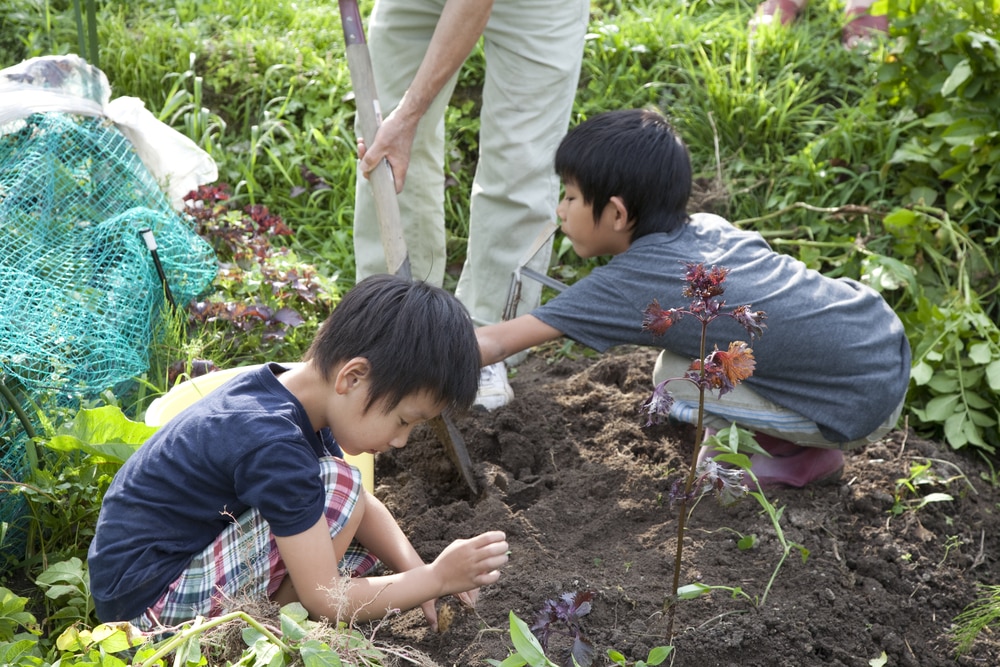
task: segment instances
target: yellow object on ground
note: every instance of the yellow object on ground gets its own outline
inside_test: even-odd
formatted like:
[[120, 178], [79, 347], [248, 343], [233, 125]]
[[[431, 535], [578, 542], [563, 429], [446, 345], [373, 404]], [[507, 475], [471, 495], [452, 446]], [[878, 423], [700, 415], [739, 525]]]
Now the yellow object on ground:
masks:
[[[145, 417], [145, 424], [156, 427], [161, 426], [184, 409], [237, 375], [260, 367], [260, 365], [250, 365], [213, 372], [188, 380], [176, 385], [167, 392], [153, 401], [148, 408]], [[344, 460], [361, 471], [363, 485], [370, 493], [374, 493], [374, 457], [370, 454], [363, 454], [355, 456], [345, 454]], [[285, 367], [295, 365], [283, 363]]]

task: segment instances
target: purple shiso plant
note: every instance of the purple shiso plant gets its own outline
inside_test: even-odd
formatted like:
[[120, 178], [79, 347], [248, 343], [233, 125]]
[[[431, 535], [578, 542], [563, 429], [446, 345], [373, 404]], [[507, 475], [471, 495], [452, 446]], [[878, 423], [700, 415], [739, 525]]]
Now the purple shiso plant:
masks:
[[726, 350], [714, 349], [706, 354], [707, 326], [718, 317], [729, 317], [743, 326], [752, 341], [764, 333], [766, 314], [762, 311], [752, 311], [750, 305], [741, 305], [727, 311], [725, 301], [719, 298], [725, 292], [724, 283], [729, 272], [728, 268], [689, 263], [685, 268], [683, 296], [692, 299], [688, 307], [663, 309], [655, 299], [645, 310], [642, 328], [659, 337], [683, 317], [695, 317], [702, 325], [700, 353], [683, 376], [665, 379], [656, 386], [651, 397], [641, 408], [648, 416], [646, 426], [661, 423], [668, 418], [674, 399], [666, 387], [672, 381], [688, 381], [699, 388], [699, 402], [693, 456], [682, 485], [679, 479], [670, 492], [670, 503], [678, 507], [677, 524], [677, 542], [672, 591], [665, 603], [668, 614], [667, 638], [672, 640], [675, 606], [680, 580], [685, 523], [690, 503], [706, 493], [715, 492], [721, 502], [730, 504], [749, 493], [742, 472], [749, 467], [749, 459], [732, 449], [730, 454], [708, 459], [698, 466], [698, 454], [704, 439], [704, 404], [706, 391], [717, 391], [720, 398], [753, 374], [755, 363], [751, 346], [743, 341], [733, 341]]

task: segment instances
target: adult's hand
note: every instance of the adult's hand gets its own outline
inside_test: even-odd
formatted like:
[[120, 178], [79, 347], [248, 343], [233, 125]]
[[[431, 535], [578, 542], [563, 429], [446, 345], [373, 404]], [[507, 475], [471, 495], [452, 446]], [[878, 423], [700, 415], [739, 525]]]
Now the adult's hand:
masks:
[[372, 170], [382, 163], [383, 159], [387, 160], [391, 169], [397, 194], [402, 192], [409, 164], [413, 140], [419, 118], [409, 119], [397, 109], [386, 118], [377, 130], [372, 146], [366, 147], [362, 139], [358, 139], [358, 152], [360, 159], [358, 169], [367, 179]]
[[384, 159], [388, 160], [394, 177], [396, 193], [402, 192], [409, 164], [413, 141], [418, 123], [432, 102], [447, 82], [459, 69], [481, 36], [491, 13], [494, 0], [446, 0], [426, 53], [412, 81], [398, 104], [380, 126], [372, 144], [362, 156], [359, 169], [366, 177]]

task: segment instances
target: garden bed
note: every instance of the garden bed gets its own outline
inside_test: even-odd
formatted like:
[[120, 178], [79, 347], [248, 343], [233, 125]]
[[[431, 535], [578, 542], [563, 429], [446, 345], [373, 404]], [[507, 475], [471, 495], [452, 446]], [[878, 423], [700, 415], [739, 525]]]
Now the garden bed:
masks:
[[[452, 540], [495, 528], [507, 532], [512, 557], [498, 583], [483, 589], [476, 611], [461, 610], [452, 597], [438, 603], [456, 612], [445, 632], [431, 632], [418, 610], [396, 616], [378, 631], [379, 640], [412, 647], [441, 665], [482, 665], [486, 659], [503, 659], [511, 649], [507, 616], [511, 610], [530, 625], [545, 602], [570, 592], [593, 591], [592, 611], [582, 619], [583, 631], [598, 651], [594, 665], [609, 664], [606, 650], [614, 648], [633, 662], [664, 641], [666, 620], [661, 608], [672, 579], [676, 518], [666, 499], [671, 485], [690, 460], [694, 429], [680, 425], [644, 428], [638, 408], [651, 391], [652, 351], [630, 349], [603, 357], [551, 360], [535, 354], [517, 368], [514, 403], [492, 413], [478, 412], [459, 419], [482, 491], [471, 494], [429, 430], [417, 433], [406, 448], [380, 457], [376, 465], [377, 491], [424, 557], [430, 559]], [[679, 604], [675, 628], [675, 667], [740, 665], [747, 667], [1000, 665], [1000, 642], [987, 630], [964, 656], [956, 658], [951, 632], [954, 618], [981, 594], [975, 583], [997, 583], [1000, 530], [997, 511], [1000, 493], [990, 482], [986, 464], [901, 428], [871, 447], [849, 454], [841, 481], [814, 489], [773, 491], [768, 497], [785, 508], [781, 523], [787, 538], [810, 550], [806, 562], [793, 550], [760, 608], [723, 590]], [[696, 581], [713, 586], [738, 587], [752, 599], [760, 598], [782, 552], [770, 522], [752, 497], [726, 509], [707, 497], [694, 510], [688, 524], [682, 584]], [[565, 663], [567, 643], [553, 641], [548, 654], [557, 662]], [[741, 535], [756, 534], [757, 546], [746, 551], [736, 546]], [[947, 493], [954, 499], [918, 504], [932, 493]], [[913, 466], [931, 465], [918, 479]], [[898, 480], [909, 479], [915, 493]]]

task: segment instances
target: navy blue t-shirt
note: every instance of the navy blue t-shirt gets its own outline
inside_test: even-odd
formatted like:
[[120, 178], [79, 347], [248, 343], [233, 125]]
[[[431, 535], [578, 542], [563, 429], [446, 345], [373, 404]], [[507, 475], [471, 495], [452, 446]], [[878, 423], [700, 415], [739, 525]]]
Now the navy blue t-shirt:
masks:
[[327, 429], [315, 433], [302, 405], [275, 377], [285, 369], [274, 363], [237, 376], [169, 421], [127, 461], [115, 477], [103, 501], [95, 535], [88, 556], [92, 592], [98, 617], [103, 621], [131, 620], [155, 603], [195, 556], [216, 538], [231, 522], [250, 508], [257, 508], [276, 536], [296, 535], [315, 525], [324, 512], [325, 490], [319, 475], [319, 456], [342, 455]]

